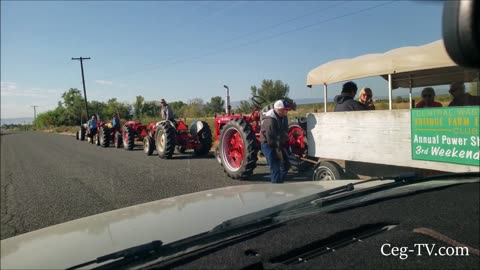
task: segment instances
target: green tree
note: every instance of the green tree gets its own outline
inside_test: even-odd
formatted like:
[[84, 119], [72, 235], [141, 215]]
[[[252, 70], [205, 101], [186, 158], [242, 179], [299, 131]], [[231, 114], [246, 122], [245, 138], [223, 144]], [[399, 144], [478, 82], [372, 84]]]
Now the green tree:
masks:
[[151, 117], [158, 117], [160, 113], [160, 106], [157, 102], [153, 101], [148, 101], [150, 102], [144, 102], [143, 107], [143, 111], [144, 115]]
[[395, 103], [402, 103], [403, 102], [403, 98], [401, 96], [397, 96], [395, 99]]
[[284, 83], [280, 80], [272, 81], [274, 80], [268, 80], [264, 79], [260, 88], [253, 86], [251, 88], [251, 92], [252, 96], [259, 96], [263, 98], [267, 103], [266, 105], [275, 102], [276, 100], [283, 99], [294, 107], [296, 107], [296, 105], [291, 98], [288, 97], [289, 92], [290, 88], [288, 84]]
[[112, 120], [111, 119], [114, 113], [119, 112], [120, 116], [120, 118], [126, 120], [131, 118], [130, 116], [130, 112], [132, 107], [129, 104], [123, 103], [118, 102], [116, 98], [112, 98], [107, 101], [106, 107], [104, 112], [106, 116], [106, 119]]
[[247, 114], [252, 112], [253, 107], [252, 103], [246, 100], [242, 100], [241, 102], [240, 100], [240, 104], [239, 107], [235, 110], [239, 113]]
[[185, 113], [186, 107], [187, 109], [187, 104], [181, 101], [175, 101], [169, 103], [170, 108], [173, 110], [175, 118], [176, 117], [183, 117]]
[[99, 119], [102, 120], [107, 121], [110, 117], [112, 115], [106, 115], [105, 113], [107, 106], [108, 105], [103, 102], [101, 102], [93, 100], [88, 102], [89, 104], [89, 112], [92, 114], [98, 115]]
[[212, 115], [216, 113], [222, 113], [220, 112], [224, 111], [225, 101], [219, 96], [214, 96], [216, 97], [212, 97], [210, 102], [207, 102], [206, 106], [206, 110], [209, 115]]
[[133, 106], [133, 107], [135, 110], [135, 115], [136, 117], [140, 117], [143, 114], [142, 109], [143, 109], [144, 97], [140, 95], [141, 96], [136, 96], [136, 100]]
[[61, 107], [65, 107], [65, 114], [63, 124], [68, 125], [79, 125], [80, 121], [85, 122], [87, 118], [85, 107], [84, 99], [81, 94], [80, 90], [75, 88], [71, 88], [62, 94], [63, 103]]
[[195, 98], [191, 100], [190, 100], [185, 110], [185, 116], [190, 117], [202, 117], [206, 116], [205, 111], [205, 105], [203, 100], [199, 98]]

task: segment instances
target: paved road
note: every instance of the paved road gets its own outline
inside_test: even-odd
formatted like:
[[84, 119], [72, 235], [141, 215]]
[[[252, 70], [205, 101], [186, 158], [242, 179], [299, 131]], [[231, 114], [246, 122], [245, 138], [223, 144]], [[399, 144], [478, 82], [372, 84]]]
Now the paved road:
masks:
[[[238, 181], [227, 178], [211, 153], [208, 157], [194, 157], [188, 151], [185, 155], [175, 154], [172, 160], [163, 160], [155, 156], [145, 156], [139, 144], [133, 151], [111, 148], [102, 148], [85, 142], [77, 141], [71, 136], [38, 132], [22, 132], [18, 133], [5, 133], [0, 136], [1, 148], [1, 239], [71, 220], [99, 213], [142, 203], [203, 190], [242, 184], [269, 182], [268, 167], [261, 160], [253, 177], [247, 181]], [[292, 173], [291, 177], [292, 181], [310, 180], [311, 172], [300, 175]]]

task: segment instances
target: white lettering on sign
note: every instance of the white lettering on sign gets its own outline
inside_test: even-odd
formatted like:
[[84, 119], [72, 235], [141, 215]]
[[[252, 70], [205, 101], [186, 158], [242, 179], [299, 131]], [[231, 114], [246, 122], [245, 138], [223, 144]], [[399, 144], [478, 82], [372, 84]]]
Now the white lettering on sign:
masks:
[[449, 137], [445, 135], [443, 135], [442, 138], [442, 144], [451, 145], [466, 145], [467, 143], [467, 138], [461, 138]]

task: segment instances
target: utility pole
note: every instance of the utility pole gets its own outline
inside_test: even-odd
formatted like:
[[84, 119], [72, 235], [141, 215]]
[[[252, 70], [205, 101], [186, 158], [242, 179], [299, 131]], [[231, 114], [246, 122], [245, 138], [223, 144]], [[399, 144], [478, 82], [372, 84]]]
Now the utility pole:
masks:
[[82, 80], [84, 93], [85, 102], [86, 110], [86, 119], [88, 119], [89, 115], [88, 109], [88, 105], [86, 92], [84, 76], [83, 64], [83, 60], [90, 60], [90, 57], [86, 57], [74, 58], [72, 56], [72, 60], [79, 60], [81, 65]]
[[34, 105], [32, 106], [30, 106], [34, 108], [34, 123], [36, 120], [36, 108], [40, 106]]

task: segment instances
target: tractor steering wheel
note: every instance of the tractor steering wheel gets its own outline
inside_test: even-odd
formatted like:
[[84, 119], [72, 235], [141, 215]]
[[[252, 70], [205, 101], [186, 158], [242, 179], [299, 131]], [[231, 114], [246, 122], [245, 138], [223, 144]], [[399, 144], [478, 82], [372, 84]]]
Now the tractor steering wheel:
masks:
[[251, 100], [252, 100], [253, 105], [258, 109], [262, 109], [263, 105], [267, 103], [265, 99], [259, 96], [253, 96]]

